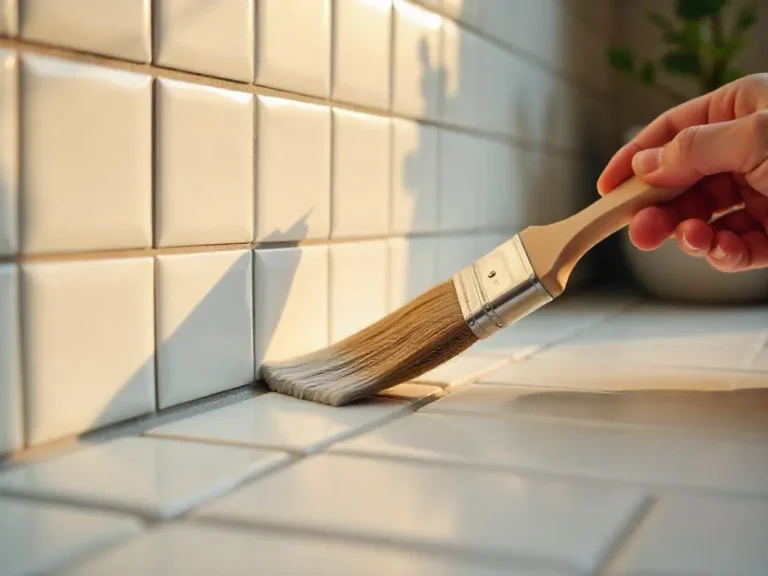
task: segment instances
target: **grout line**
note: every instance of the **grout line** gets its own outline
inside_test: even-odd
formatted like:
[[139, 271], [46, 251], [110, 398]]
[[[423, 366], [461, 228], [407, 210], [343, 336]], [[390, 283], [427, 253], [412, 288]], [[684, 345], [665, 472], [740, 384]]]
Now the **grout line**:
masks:
[[458, 235], [474, 237], [499, 234], [514, 235], [509, 229], [493, 228], [485, 228], [468, 231], [451, 230], [422, 233], [415, 232], [407, 235], [392, 235], [354, 236], [339, 238], [328, 238], [306, 239], [298, 241], [250, 242], [194, 245], [166, 247], [143, 247], [121, 249], [87, 250], [79, 252], [70, 252], [21, 254], [0, 259], [0, 263], [25, 263], [56, 262], [78, 260], [101, 260], [105, 259], [149, 257], [168, 255], [178, 255], [225, 251], [250, 250], [268, 250], [290, 248], [385, 241], [392, 239], [410, 239], [426, 237], [438, 239], [448, 237], [454, 238]]
[[646, 493], [644, 500], [622, 529], [611, 539], [602, 557], [598, 562], [594, 573], [601, 576], [605, 575], [611, 564], [615, 560], [619, 557], [621, 552], [632, 539], [649, 516], [658, 503], [658, 497], [651, 493]]
[[[509, 143], [521, 148], [542, 151], [552, 155], [575, 159], [584, 162], [589, 162], [578, 146], [569, 147], [526, 139], [501, 132], [497, 132], [413, 116], [363, 105], [334, 101], [329, 98], [318, 97], [287, 90], [274, 88], [165, 67], [153, 64], [122, 60], [111, 56], [99, 55], [68, 48], [19, 39], [0, 38], [0, 47], [18, 51], [19, 55], [30, 54], [64, 59], [73, 62], [111, 68], [127, 72], [149, 75], [155, 79], [167, 79], [234, 91], [251, 93], [257, 96], [274, 97], [293, 100], [299, 102], [332, 107], [392, 118], [400, 118], [438, 127]], [[609, 104], [611, 98], [604, 98], [604, 103]]]

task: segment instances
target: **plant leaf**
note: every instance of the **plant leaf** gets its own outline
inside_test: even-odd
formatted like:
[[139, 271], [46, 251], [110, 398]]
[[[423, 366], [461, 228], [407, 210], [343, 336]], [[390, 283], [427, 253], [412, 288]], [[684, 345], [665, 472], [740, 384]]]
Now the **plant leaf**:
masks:
[[635, 63], [633, 54], [630, 49], [622, 46], [610, 47], [607, 54], [609, 65], [615, 70], [624, 73], [628, 73], [634, 70]]
[[726, 0], [676, 0], [675, 11], [678, 17], [686, 21], [695, 21], [710, 17], [720, 12], [726, 3]]
[[654, 84], [656, 79], [656, 70], [653, 61], [647, 61], [640, 70], [639, 75], [639, 79], [641, 83], [647, 86], [650, 86]]
[[693, 53], [682, 51], [675, 51], [665, 54], [662, 58], [662, 64], [666, 71], [672, 74], [687, 76], [697, 76], [701, 74], [701, 67], [697, 55]]
[[737, 32], [744, 32], [757, 23], [758, 19], [757, 7], [755, 2], [751, 2], [741, 7], [737, 16], [735, 28]]
[[738, 79], [744, 76], [744, 71], [739, 68], [735, 67], [730, 67], [725, 71], [723, 79], [724, 83], [728, 83]]

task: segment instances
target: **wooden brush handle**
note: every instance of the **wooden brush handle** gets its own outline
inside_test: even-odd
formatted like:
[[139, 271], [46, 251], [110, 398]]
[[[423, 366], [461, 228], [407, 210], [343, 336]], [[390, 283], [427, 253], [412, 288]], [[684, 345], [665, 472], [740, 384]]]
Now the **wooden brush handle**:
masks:
[[571, 272], [580, 259], [593, 247], [606, 238], [629, 224], [634, 215], [644, 208], [668, 202], [681, 194], [685, 190], [680, 188], [659, 188], [648, 185], [636, 177], [632, 177], [618, 187], [578, 213], [562, 221], [547, 225], [530, 227], [522, 231], [520, 235], [536, 275], [553, 297], [558, 296], [564, 289]]

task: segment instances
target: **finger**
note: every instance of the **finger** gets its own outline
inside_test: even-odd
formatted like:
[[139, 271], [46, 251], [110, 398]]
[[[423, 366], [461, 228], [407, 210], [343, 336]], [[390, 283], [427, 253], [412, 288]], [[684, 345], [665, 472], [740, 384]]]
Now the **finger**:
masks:
[[705, 221], [698, 219], [691, 219], [683, 221], [679, 224], [675, 231], [675, 235], [679, 248], [685, 253], [694, 257], [705, 257], [710, 252], [714, 240], [715, 234], [711, 226]]
[[733, 272], [743, 270], [749, 265], [749, 260], [746, 243], [735, 233], [729, 230], [722, 230], [715, 233], [715, 237], [713, 247], [707, 256], [708, 263], [716, 269], [723, 272]]
[[646, 149], [659, 147], [669, 142], [683, 129], [695, 125], [706, 124], [712, 95], [707, 94], [681, 104], [669, 110], [658, 117], [619, 150], [608, 163], [597, 182], [598, 191], [602, 194], [607, 193], [633, 175], [632, 158], [639, 152]]
[[768, 267], [768, 237], [764, 231], [753, 231], [741, 236], [747, 248], [748, 260], [747, 268], [750, 269], [764, 268]]
[[632, 166], [636, 174], [650, 184], [660, 186], [691, 186], [706, 176], [722, 173], [733, 172], [745, 174], [746, 180], [755, 190], [768, 195], [768, 111], [761, 111], [736, 120], [714, 124], [692, 126], [681, 131], [667, 144], [661, 147], [644, 150], [633, 157]]
[[629, 235], [632, 242], [638, 249], [646, 251], [656, 249], [673, 234], [679, 222], [673, 208], [666, 206], [662, 207], [656, 206], [643, 209], [635, 215], [629, 226]]
[[744, 208], [726, 214], [711, 222], [711, 227], [715, 233], [722, 230], [729, 230], [738, 235], [743, 235], [749, 232], [756, 231], [765, 231], [764, 227], [755, 219], [748, 209]]
[[740, 195], [744, 203], [747, 210], [751, 215], [755, 221], [759, 223], [764, 229], [768, 229], [768, 197], [754, 190], [747, 186], [740, 188]]

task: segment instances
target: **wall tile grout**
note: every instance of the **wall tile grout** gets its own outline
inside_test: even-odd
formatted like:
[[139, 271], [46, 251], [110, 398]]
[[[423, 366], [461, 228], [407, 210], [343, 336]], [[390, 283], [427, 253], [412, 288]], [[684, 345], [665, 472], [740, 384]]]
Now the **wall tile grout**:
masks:
[[[332, 100], [260, 85], [247, 83], [144, 63], [140, 63], [63, 47], [16, 39], [0, 38], [0, 47], [17, 51], [19, 55], [28, 54], [58, 58], [74, 62], [117, 69], [124, 71], [148, 75], [155, 79], [168, 79], [228, 90], [251, 93], [257, 96], [269, 96], [360, 112], [373, 115], [414, 121], [423, 124], [509, 143], [524, 149], [532, 149], [558, 156], [569, 157], [583, 161], [588, 161], [576, 145], [572, 148], [541, 141], [527, 139], [482, 129], [454, 124], [440, 120], [434, 120], [401, 114], [397, 114], [393, 111]], [[607, 104], [612, 103], [612, 97], [598, 100]]]

